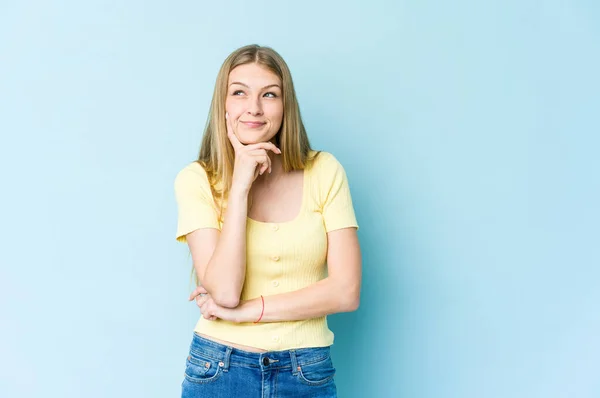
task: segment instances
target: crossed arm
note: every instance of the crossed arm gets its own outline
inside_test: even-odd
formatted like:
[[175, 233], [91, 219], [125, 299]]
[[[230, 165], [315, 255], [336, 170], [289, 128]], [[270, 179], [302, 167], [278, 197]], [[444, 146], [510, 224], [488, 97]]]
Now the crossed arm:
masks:
[[[218, 318], [234, 322], [253, 322], [261, 317], [261, 322], [293, 321], [315, 318], [335, 313], [355, 311], [359, 306], [362, 262], [356, 228], [347, 228], [331, 231], [327, 234], [328, 244], [327, 255], [328, 277], [304, 288], [295, 291], [264, 297], [264, 312], [261, 298], [244, 301], [239, 299], [245, 276], [245, 246], [238, 252], [227, 250], [226, 243], [240, 239], [245, 241], [245, 235], [236, 237], [236, 232], [227, 230], [224, 224], [222, 232], [212, 228], [199, 229], [187, 235], [187, 239], [197, 273], [202, 284], [189, 297], [190, 301], [195, 299], [205, 318], [213, 320]], [[235, 260], [242, 259], [243, 264], [232, 260], [237, 253]], [[237, 222], [245, 223], [245, 218]]]

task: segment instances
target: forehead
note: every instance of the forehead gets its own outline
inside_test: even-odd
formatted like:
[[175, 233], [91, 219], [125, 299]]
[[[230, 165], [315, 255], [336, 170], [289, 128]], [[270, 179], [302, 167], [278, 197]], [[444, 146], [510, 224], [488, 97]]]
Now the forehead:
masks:
[[228, 84], [235, 82], [240, 82], [252, 87], [262, 87], [273, 84], [282, 84], [278, 76], [269, 70], [255, 63], [250, 64], [246, 64], [238, 66], [229, 73]]

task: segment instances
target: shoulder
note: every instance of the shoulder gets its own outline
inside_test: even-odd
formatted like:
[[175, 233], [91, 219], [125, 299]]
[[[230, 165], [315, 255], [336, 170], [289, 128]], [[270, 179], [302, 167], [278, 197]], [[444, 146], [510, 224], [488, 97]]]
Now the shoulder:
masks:
[[204, 185], [209, 184], [207, 174], [204, 168], [196, 161], [195, 161], [186, 165], [186, 166], [179, 170], [175, 177], [174, 184], [176, 189], [190, 184], [197, 185]]
[[340, 162], [332, 153], [324, 151], [319, 151], [312, 160], [309, 173], [311, 177], [310, 179], [314, 189], [319, 192], [323, 201], [325, 201], [330, 192], [336, 192], [348, 185], [346, 171]]
[[310, 162], [310, 166], [311, 172], [315, 175], [325, 177], [326, 180], [327, 177], [331, 178], [337, 175], [345, 175], [345, 171], [343, 166], [340, 162], [332, 153], [324, 151], [311, 151], [309, 154]]
[[339, 169], [337, 168], [343, 168], [343, 167], [336, 157], [332, 153], [324, 151], [318, 151], [312, 150], [309, 154], [309, 158], [311, 163], [310, 167], [322, 171]]

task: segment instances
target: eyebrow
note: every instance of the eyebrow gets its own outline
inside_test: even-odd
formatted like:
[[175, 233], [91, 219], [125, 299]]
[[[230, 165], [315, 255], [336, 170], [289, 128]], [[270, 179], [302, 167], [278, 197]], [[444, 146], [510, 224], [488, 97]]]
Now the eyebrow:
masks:
[[[232, 82], [230, 85], [230, 86], [236, 84], [241, 85], [245, 87], [250, 88], [249, 86], [241, 82]], [[270, 84], [272, 85], [268, 85], [262, 88], [263, 90], [272, 87], [276, 87], [280, 88], [278, 84]]]

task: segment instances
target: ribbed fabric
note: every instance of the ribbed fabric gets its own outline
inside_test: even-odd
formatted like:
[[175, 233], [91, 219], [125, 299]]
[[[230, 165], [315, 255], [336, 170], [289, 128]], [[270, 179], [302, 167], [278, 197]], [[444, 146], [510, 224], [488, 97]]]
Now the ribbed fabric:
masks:
[[[266, 223], [247, 218], [247, 233], [246, 276], [241, 299], [246, 300], [298, 290], [315, 283], [326, 276], [327, 232], [346, 227], [358, 227], [346, 174], [342, 166], [333, 155], [327, 152], [322, 152], [304, 169], [303, 197], [300, 213], [291, 221], [279, 223]], [[209, 321], [201, 316], [195, 328], [196, 332], [234, 343], [270, 350], [283, 350], [295, 348], [320, 347], [333, 345], [334, 335], [328, 327], [326, 317], [300, 321], [261, 323], [234, 323], [221, 320]], [[222, 223], [218, 219], [207, 176], [202, 167], [194, 161], [179, 172], [175, 180], [175, 191], [178, 207], [178, 222], [176, 240], [186, 243], [186, 234], [201, 228], [222, 228]]]

